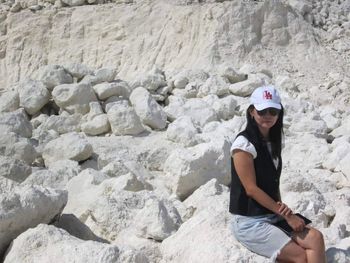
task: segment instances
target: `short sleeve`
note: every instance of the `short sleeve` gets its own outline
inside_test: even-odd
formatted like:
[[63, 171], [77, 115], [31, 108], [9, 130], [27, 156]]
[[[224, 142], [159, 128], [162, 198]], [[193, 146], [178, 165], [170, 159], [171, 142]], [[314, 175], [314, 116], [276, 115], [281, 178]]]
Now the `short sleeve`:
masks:
[[255, 148], [253, 144], [250, 142], [249, 142], [247, 138], [241, 135], [242, 136], [238, 136], [233, 143], [230, 150], [231, 154], [231, 156], [233, 151], [238, 149], [249, 153], [252, 154], [252, 155], [254, 159], [257, 157], [257, 153]]

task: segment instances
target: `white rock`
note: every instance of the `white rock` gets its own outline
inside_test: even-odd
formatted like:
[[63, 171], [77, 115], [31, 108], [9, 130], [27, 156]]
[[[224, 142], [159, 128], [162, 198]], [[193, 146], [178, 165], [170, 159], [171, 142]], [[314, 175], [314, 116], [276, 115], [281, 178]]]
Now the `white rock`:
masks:
[[296, 137], [290, 138], [286, 137], [286, 142], [285, 142], [288, 147], [285, 147], [283, 152], [284, 164], [291, 167], [298, 167], [299, 169], [314, 168], [319, 168], [326, 159], [330, 151], [329, 146], [324, 138], [317, 138], [313, 135], [305, 133], [305, 134], [299, 133], [296, 140]]
[[136, 113], [140, 118], [143, 124], [147, 125], [154, 129], [161, 129], [165, 128], [167, 118], [166, 114], [158, 103], [154, 99], [151, 95], [146, 89], [142, 87], [137, 87], [139, 88], [134, 89], [131, 94], [129, 99], [134, 108]]
[[174, 87], [178, 89], [184, 89], [189, 82], [189, 79], [183, 74], [179, 74], [174, 77]]
[[62, 160], [50, 164], [49, 169], [38, 170], [33, 172], [22, 184], [33, 185], [38, 185], [51, 188], [58, 189], [64, 189], [69, 180], [75, 176], [77, 176], [80, 171], [80, 168], [77, 162], [69, 160]]
[[314, 135], [318, 137], [326, 137], [327, 133], [327, 127], [326, 123], [322, 120], [315, 117], [309, 116], [305, 116], [305, 114], [295, 115], [292, 123], [290, 127], [289, 128], [290, 131], [300, 133], [309, 133]]
[[84, 134], [73, 132], [74, 133], [69, 133], [62, 135], [58, 138], [53, 140], [46, 144], [43, 154], [43, 158], [46, 165], [50, 165], [50, 163], [60, 160], [71, 159], [69, 160], [81, 161], [85, 160], [89, 158], [93, 152], [92, 146], [87, 140]]
[[168, 104], [164, 109], [165, 113], [166, 111], [167, 116], [170, 121], [174, 121], [177, 118], [183, 115], [184, 115], [184, 111], [183, 106], [185, 105], [186, 101], [186, 99], [181, 97], [175, 96], [169, 96], [168, 99]]
[[276, 88], [277, 86], [279, 90], [280, 89], [289, 92], [297, 92], [299, 91], [297, 86], [296, 85], [294, 80], [290, 77], [286, 75], [278, 75], [276, 78]]
[[93, 70], [92, 70], [85, 65], [76, 63], [71, 63], [63, 65], [64, 68], [69, 74], [78, 79], [82, 79], [84, 76], [93, 74]]
[[212, 209], [207, 209], [200, 211], [194, 216], [181, 225], [178, 231], [173, 235], [164, 240], [161, 244], [161, 250], [163, 257], [161, 263], [174, 262], [211, 263], [212, 262], [253, 262], [266, 263], [270, 261], [249, 251], [237, 242], [230, 230], [230, 217], [227, 211], [229, 195], [225, 192], [215, 197], [203, 196], [202, 200], [207, 203], [214, 199], [217, 206], [211, 206]]
[[340, 126], [332, 131], [330, 134], [335, 137], [339, 137], [350, 133], [350, 116], [346, 116], [342, 121]]
[[20, 106], [24, 108], [28, 114], [33, 115], [36, 113], [49, 101], [50, 95], [49, 91], [46, 88], [44, 84], [40, 81], [33, 80], [29, 79], [26, 80], [25, 80], [19, 85], [18, 89], [20, 102]]
[[342, 158], [339, 164], [339, 166], [338, 166], [340, 171], [348, 178], [350, 177], [350, 153], [349, 153], [343, 158]]
[[198, 130], [197, 129], [194, 125], [190, 116], [181, 116], [169, 125], [166, 132], [167, 138], [168, 139], [174, 142], [183, 144], [185, 146], [193, 146], [199, 143], [199, 141], [196, 137], [196, 134], [198, 134]]
[[144, 131], [144, 127], [143, 127], [140, 119], [133, 108], [127, 104], [123, 102], [116, 102], [107, 112], [108, 119], [110, 123], [112, 131], [115, 135], [135, 135], [139, 134]]
[[56, 86], [63, 84], [69, 84], [73, 82], [73, 79], [71, 75], [65, 71], [65, 70], [62, 66], [56, 65], [48, 65], [42, 67], [38, 69], [38, 71], [34, 73], [33, 78], [43, 82], [50, 91]]
[[[341, 160], [350, 152], [350, 144], [345, 138], [341, 137], [335, 139], [332, 144], [331, 147], [332, 147], [331, 152], [325, 159], [322, 164], [323, 167], [330, 170], [335, 170], [335, 168], [339, 165]], [[341, 144], [337, 143], [339, 142], [343, 142]]]
[[218, 96], [228, 95], [230, 92], [229, 87], [230, 83], [227, 82], [223, 77], [216, 75], [215, 75], [208, 78], [203, 85], [201, 85], [198, 91], [198, 97], [204, 97], [211, 94], [214, 94]]
[[16, 187], [20, 184], [10, 179], [0, 176], [0, 195], [4, 194], [8, 194], [9, 192], [13, 192]]
[[84, 84], [78, 83], [80, 84], [63, 84], [55, 87], [52, 92], [52, 96], [57, 105], [67, 111], [71, 113], [79, 113], [84, 114], [89, 112], [89, 103], [97, 100], [94, 92], [90, 85]]
[[105, 68], [101, 68], [95, 71], [94, 75], [95, 79], [95, 83], [97, 81], [98, 83], [107, 82], [111, 82], [115, 79], [117, 72], [116, 73], [116, 68], [112, 67], [103, 67]]
[[0, 113], [0, 130], [3, 132], [12, 132], [16, 133], [21, 136], [24, 137], [30, 138], [32, 135], [32, 126], [25, 113], [24, 110], [19, 109], [13, 112], [5, 113]]
[[345, 263], [349, 262], [350, 258], [350, 254], [349, 250], [350, 244], [350, 239], [349, 237], [342, 239], [340, 243], [333, 247], [328, 248], [326, 251], [327, 262], [341, 263]]
[[135, 226], [137, 230], [137, 234], [142, 237], [152, 239], [157, 241], [161, 241], [175, 233], [178, 229], [182, 222], [180, 216], [175, 207], [172, 207], [172, 211], [168, 211], [168, 208], [165, 204], [163, 200], [159, 200], [156, 198], [151, 198], [145, 202], [145, 206], [136, 214], [135, 219]]
[[9, 112], [17, 110], [19, 107], [19, 95], [17, 91], [14, 91], [10, 90], [1, 94], [0, 99], [0, 113], [3, 112]]
[[220, 76], [224, 77], [232, 84], [234, 83], [243, 81], [247, 79], [248, 76], [249, 75], [238, 72], [232, 67], [225, 65], [224, 65], [219, 68], [219, 72]]
[[229, 187], [219, 184], [217, 179], [212, 179], [200, 187], [191, 195], [183, 202], [185, 206], [194, 208], [195, 211], [193, 215], [200, 213], [205, 210], [214, 210], [222, 205], [223, 199], [223, 195], [229, 195]]
[[87, 134], [90, 135], [98, 135], [103, 134], [109, 131], [110, 131], [110, 125], [109, 123], [107, 114], [103, 114], [95, 116], [92, 120], [81, 124], [81, 130]]
[[213, 102], [212, 107], [215, 111], [219, 119], [223, 120], [227, 120], [231, 119], [234, 115], [235, 113], [235, 109], [237, 105], [237, 101], [235, 100], [235, 96], [231, 96], [231, 95], [220, 99]]
[[123, 161], [119, 160], [114, 160], [116, 161], [111, 162], [102, 168], [101, 171], [105, 174], [111, 177], [117, 177], [126, 174], [130, 171], [128, 167], [125, 165]]
[[31, 174], [32, 170], [30, 166], [23, 161], [21, 160], [15, 159], [11, 157], [7, 157], [3, 156], [0, 155], [0, 176], [10, 179], [17, 182], [21, 182], [23, 181]]
[[22, 187], [18, 187], [15, 191], [8, 194], [0, 196], [0, 214], [2, 219], [0, 222], [0, 253], [2, 254], [11, 241], [23, 232], [32, 227], [34, 227], [41, 223], [48, 223], [59, 214], [60, 214], [67, 202], [67, 191], [48, 189], [36, 186], [24, 186]]
[[85, 4], [85, 0], [61, 0], [62, 2], [69, 6], [80, 6]]
[[18, 135], [12, 132], [7, 132], [9, 133], [0, 133], [0, 153], [1, 155], [13, 157], [13, 158], [25, 161], [28, 165], [32, 164], [35, 159], [37, 154], [32, 144], [28, 139], [21, 137]]
[[40, 131], [45, 130], [53, 130], [60, 134], [63, 134], [71, 132], [79, 132], [81, 129], [81, 125], [82, 115], [80, 114], [74, 114], [70, 115], [65, 112], [60, 115], [52, 115], [47, 118], [38, 128], [39, 132], [35, 131], [32, 133], [36, 134], [40, 134]]
[[132, 173], [127, 173], [129, 174], [126, 174], [119, 176], [115, 179], [114, 183], [117, 187], [115, 189], [123, 190], [127, 191], [136, 192], [141, 191], [147, 189], [151, 189], [151, 186], [143, 180], [139, 180], [136, 175]]
[[202, 127], [206, 124], [212, 121], [216, 121], [217, 117], [216, 113], [213, 108], [210, 107], [206, 102], [201, 99], [197, 98], [193, 98], [195, 99], [190, 99], [185, 103], [184, 108], [184, 115], [190, 116], [195, 124], [200, 126], [201, 127]]
[[230, 144], [227, 142], [222, 140], [215, 143], [203, 143], [190, 148], [182, 149], [175, 149], [169, 156], [164, 165], [164, 171], [168, 176], [170, 181], [169, 182], [175, 194], [182, 199], [184, 199], [190, 195], [196, 189], [210, 180], [215, 178], [222, 184], [228, 185], [230, 180], [230, 157], [229, 150]]
[[162, 71], [156, 68], [153, 68], [150, 72], [143, 76], [142, 76], [131, 85], [133, 89], [139, 87], [143, 87], [148, 90], [153, 91], [157, 90], [158, 88], [166, 86], [167, 84], [165, 80], [165, 77]]
[[106, 82], [98, 84], [92, 87], [100, 100], [105, 100], [113, 96], [120, 96], [126, 99], [128, 99], [130, 94], [130, 88], [128, 84], [124, 81], [118, 80], [117, 81], [111, 82], [110, 83]]
[[249, 74], [247, 80], [236, 83], [229, 85], [229, 89], [232, 94], [243, 97], [250, 96], [255, 89], [265, 84], [265, 80], [267, 83], [269, 79], [266, 75], [259, 73], [257, 74]]
[[131, 251], [127, 249], [121, 249], [116, 246], [93, 241], [85, 241], [72, 236], [64, 230], [48, 225], [40, 224], [35, 228], [27, 231], [19, 236], [14, 242], [4, 262], [8, 263], [23, 262], [33, 263], [36, 262], [46, 262], [59, 258], [60, 262], [65, 263], [71, 262], [84, 263], [96, 262], [115, 263], [129, 262], [138, 263], [148, 262], [147, 258], [142, 254], [136, 251]]

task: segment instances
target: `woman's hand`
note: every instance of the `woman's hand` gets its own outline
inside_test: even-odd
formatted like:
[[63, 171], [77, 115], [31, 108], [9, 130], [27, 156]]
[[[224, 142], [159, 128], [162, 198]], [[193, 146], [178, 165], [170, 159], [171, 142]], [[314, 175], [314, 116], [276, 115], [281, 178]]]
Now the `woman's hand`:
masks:
[[277, 202], [277, 203], [280, 207], [279, 206], [278, 212], [281, 216], [285, 217], [293, 214], [292, 210], [285, 204], [281, 202]]
[[303, 231], [305, 226], [305, 224], [304, 220], [296, 215], [292, 214], [286, 217], [285, 218], [287, 222], [294, 231], [299, 232]]

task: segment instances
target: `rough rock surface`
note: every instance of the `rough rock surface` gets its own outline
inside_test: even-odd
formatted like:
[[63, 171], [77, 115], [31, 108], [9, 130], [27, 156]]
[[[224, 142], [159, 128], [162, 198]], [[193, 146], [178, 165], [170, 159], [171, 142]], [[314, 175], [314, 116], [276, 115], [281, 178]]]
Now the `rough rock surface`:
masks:
[[0, 197], [0, 213], [1, 217], [0, 226], [0, 254], [3, 254], [4, 251], [13, 239], [26, 230], [41, 223], [49, 223], [54, 219], [56, 215], [60, 214], [67, 202], [68, 197], [66, 191], [48, 189], [37, 186], [24, 186], [15, 188], [15, 191], [7, 194], [2, 194]]

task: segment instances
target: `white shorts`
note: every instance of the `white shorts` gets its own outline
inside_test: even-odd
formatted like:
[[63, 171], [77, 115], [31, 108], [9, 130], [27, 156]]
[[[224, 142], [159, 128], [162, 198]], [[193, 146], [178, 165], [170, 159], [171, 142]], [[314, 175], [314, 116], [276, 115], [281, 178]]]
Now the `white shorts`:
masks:
[[272, 214], [267, 215], [257, 216], [250, 216], [232, 215], [231, 226], [233, 234], [240, 243], [253, 252], [266, 257], [270, 258], [272, 262], [276, 262], [276, 260], [281, 250], [287, 243], [291, 241], [291, 237], [287, 235], [284, 231], [273, 225], [272, 224], [284, 219], [278, 215]]

